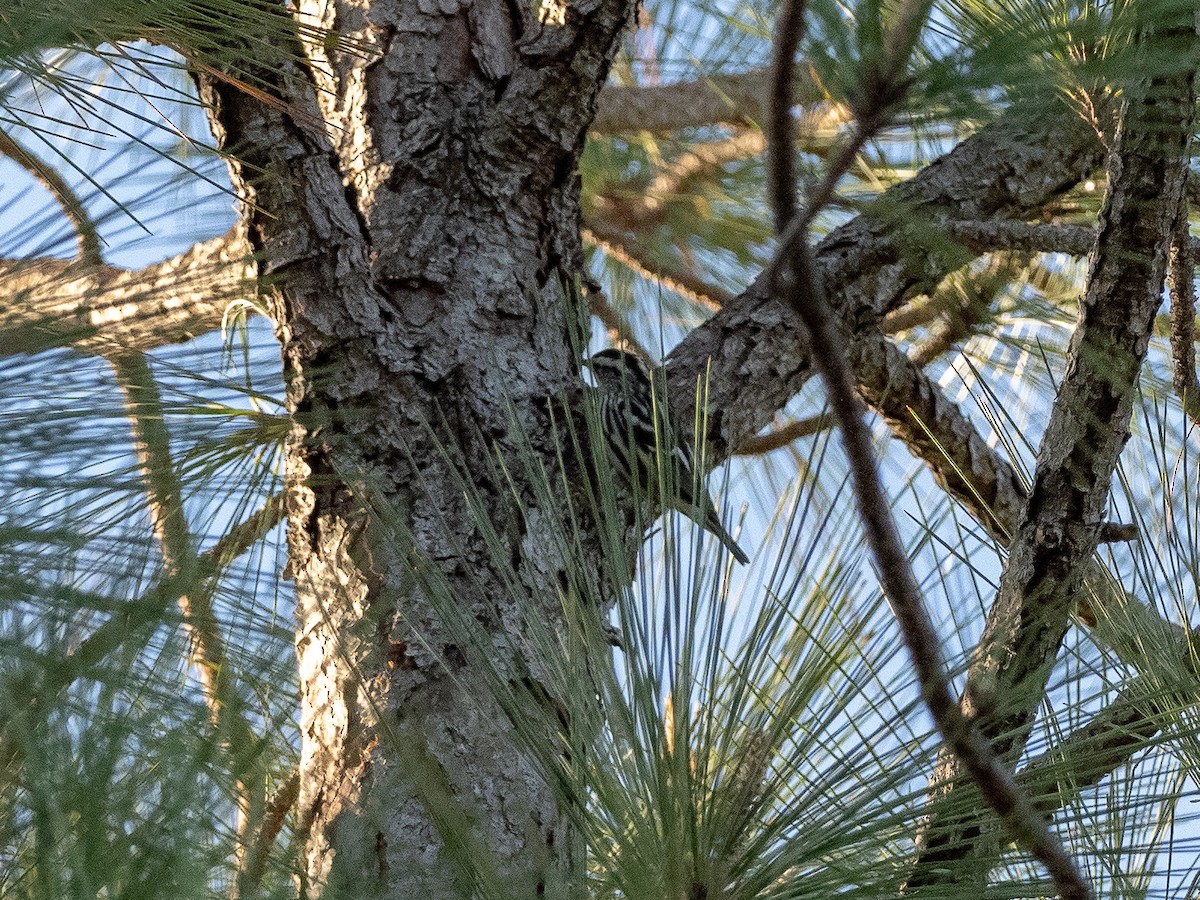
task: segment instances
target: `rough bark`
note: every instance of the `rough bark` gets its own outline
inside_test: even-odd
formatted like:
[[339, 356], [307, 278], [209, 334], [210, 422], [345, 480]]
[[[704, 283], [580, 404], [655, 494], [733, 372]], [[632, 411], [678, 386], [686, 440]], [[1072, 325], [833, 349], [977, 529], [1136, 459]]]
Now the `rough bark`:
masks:
[[[1104, 156], [1095, 134], [1089, 126], [1065, 108], [1034, 119], [1019, 110], [968, 139], [910, 180], [888, 190], [874, 207], [831, 233], [815, 247], [817, 268], [840, 326], [850, 335], [876, 328], [881, 317], [918, 291], [931, 291], [946, 275], [972, 259], [972, 252], [946, 235], [955, 222], [1028, 218], [1100, 165]], [[711, 366], [707, 439], [710, 457], [718, 461], [767, 424], [774, 413], [803, 388], [813, 373], [805, 335], [794, 314], [770, 296], [761, 277], [738, 298], [689, 334], [670, 356], [671, 397], [684, 410], [694, 398], [696, 379]]]
[[[1113, 472], [1128, 436], [1138, 378], [1162, 296], [1168, 253], [1184, 194], [1190, 137], [1194, 127], [1194, 76], [1187, 72], [1154, 77], [1131, 88], [1108, 162], [1109, 184], [1078, 322], [1068, 352], [1068, 365], [1039, 450], [1032, 488], [1012, 540], [998, 592], [971, 664], [962, 704], [965, 713], [976, 717], [998, 752], [1014, 763], [1022, 750], [1069, 622], [1069, 614], [1098, 541]], [[944, 752], [935, 779], [935, 803], [908, 889], [944, 881], [956, 862], [970, 856], [981, 829], [974, 815], [963, 820], [961, 807], [951, 815], [941, 800], [962, 788], [962, 768]], [[1189, 58], [1196, 45], [1196, 21], [1143, 39], [1157, 50]]]
[[[519, 669], [521, 609], [463, 499], [461, 475], [467, 471], [513, 561], [527, 598], [552, 597], [558, 571], [551, 555], [537, 551], [541, 517], [561, 523], [562, 509], [544, 509], [517, 477], [525, 519], [513, 513], [512, 486], [490, 478], [496, 446], [512, 452], [515, 427], [534, 437], [535, 450], [553, 459], [546, 402], [579, 384], [570, 315], [560, 279], [579, 265], [577, 162], [595, 100], [630, 9], [620, 0], [564, 9], [564, 24], [523, 21], [514, 6], [494, 0], [435, 3], [406, 0], [397, 4], [301, 3], [297, 14], [334, 28], [371, 52], [287, 47], [258, 74], [286, 101], [286, 109], [263, 105], [219, 80], [203, 79], [202, 92], [221, 145], [238, 150], [232, 174], [274, 302], [294, 426], [288, 445], [289, 567], [296, 580], [303, 739], [298, 807], [308, 835], [305, 891], [337, 896], [462, 897], [473, 892], [461, 853], [518, 897], [561, 891], [567, 841], [555, 801], [493, 702], [462, 686], [464, 655], [427, 606], [408, 550], [433, 563], [465, 613], [491, 632], [496, 665]], [[369, 502], [400, 511], [415, 547], [405, 549], [365, 508]], [[451, 853], [437, 824], [452, 819], [467, 823]]]

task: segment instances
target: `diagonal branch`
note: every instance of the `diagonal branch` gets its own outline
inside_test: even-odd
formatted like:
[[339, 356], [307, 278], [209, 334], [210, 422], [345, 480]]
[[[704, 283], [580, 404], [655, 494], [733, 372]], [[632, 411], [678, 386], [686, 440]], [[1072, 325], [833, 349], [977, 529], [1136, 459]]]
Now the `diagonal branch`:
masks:
[[744, 456], [761, 455], [786, 446], [799, 439], [823, 432], [835, 424], [833, 417], [825, 412], [817, 415], [788, 423], [765, 433], [747, 439], [738, 448], [735, 455]]
[[[1053, 747], [1029, 761], [1018, 775], [1018, 779], [1030, 792], [1042, 813], [1048, 816], [1063, 808], [1086, 788], [1094, 786], [1144, 748], [1159, 732], [1178, 705], [1154, 678], [1140, 675], [1084, 726], [1068, 735]], [[1194, 703], [1194, 693], [1186, 702]]]
[[682, 196], [695, 181], [705, 177], [729, 163], [753, 157], [763, 152], [765, 145], [764, 135], [761, 131], [746, 128], [738, 131], [726, 139], [694, 144], [657, 174], [645, 190], [643, 199], [649, 211], [656, 211], [673, 198]]
[[283, 521], [284, 507], [282, 495], [275, 495], [244, 521], [234, 526], [212, 547], [197, 557], [192, 577], [187, 582], [178, 574], [165, 573], [161, 581], [141, 596], [131, 601], [87, 637], [63, 663], [52, 670], [53, 678], [46, 678], [37, 686], [40, 693], [52, 695], [65, 689], [76, 679], [83, 676], [120, 647], [128, 637], [143, 627], [158, 623], [184, 590], [195, 589], [194, 584], [214, 580], [231, 561], [247, 551], [269, 531]]
[[[794, 197], [776, 179], [771, 199], [782, 244], [765, 277], [772, 293], [789, 303], [808, 329], [814, 361], [823, 376], [829, 405], [840, 426], [859, 514], [880, 582], [901, 630], [924, 701], [944, 742], [944, 751], [967, 774], [1014, 837], [1047, 867], [1060, 895], [1068, 900], [1085, 900], [1093, 895], [1087, 882], [975, 722], [955, 703], [939, 640], [890, 511], [874, 454], [871, 435], [854, 384], [851, 367], [843, 355], [844, 335], [832, 313], [809, 246], [810, 223], [832, 195], [834, 186], [862, 145], [883, 127], [906, 93], [904, 73], [911, 51], [931, 9], [928, 0], [911, 0], [901, 8], [894, 30], [885, 38], [876, 80], [862, 83], [863, 103], [857, 110], [855, 134], [828, 169], [824, 182], [809, 194], [807, 208], [796, 212]], [[791, 65], [794, 43], [802, 32], [803, 1], [784, 3], [775, 54], [775, 81], [780, 81], [779, 70]], [[778, 139], [790, 126], [780, 122], [784, 110], [774, 109], [773, 168], [778, 170], [790, 161]], [[787, 102], [786, 89], [777, 93], [776, 102]]]
[[[970, 668], [963, 703], [964, 712], [977, 718], [999, 754], [1012, 760], [1021, 752], [1068, 625], [1070, 612], [1097, 544], [1113, 471], [1129, 435], [1134, 391], [1161, 298], [1168, 251], [1183, 194], [1192, 121], [1193, 75], [1188, 73], [1155, 77], [1131, 95], [1110, 157], [1110, 186], [1102, 212], [1088, 286], [1069, 351], [1068, 365], [1042, 442], [1032, 489], [1010, 547], [998, 594]], [[971, 855], [977, 830], [976, 819], [949, 815], [945, 803], [935, 802], [908, 885], [911, 889], [945, 880], [947, 868]], [[937, 802], [961, 788], [961, 766], [944, 753], [933, 781]], [[1187, 28], [1165, 33], [1156, 38], [1183, 53], [1195, 44], [1195, 21]]]
[[160, 392], [145, 355], [137, 350], [109, 356], [126, 401], [136, 450], [143, 472], [152, 526], [161, 549], [167, 577], [179, 577], [184, 587], [176, 596], [190, 640], [194, 659], [213, 724], [231, 752], [231, 773], [235, 779], [238, 811], [236, 852], [240, 860], [246, 860], [249, 843], [264, 813], [264, 777], [257, 771], [259, 738], [245, 715], [212, 601], [211, 581], [196, 576], [198, 560], [183, 503], [183, 486], [175, 470]]
[[[974, 257], [970, 250], [943, 237], [949, 222], [1030, 218], [1056, 195], [1091, 173], [1103, 158], [1094, 131], [1065, 110], [1040, 120], [1019, 109], [985, 128], [910, 180], [890, 188], [871, 209], [831, 233], [815, 247], [817, 270], [838, 319], [851, 335], [881, 317], [916, 292], [931, 290], [947, 275]], [[694, 403], [696, 381], [711, 363], [707, 444], [716, 463], [768, 424], [772, 416], [800, 391], [812, 374], [809, 345], [794, 314], [769, 297], [761, 276], [748, 290], [690, 333], [669, 357], [673, 400], [685, 411]], [[679, 421], [692, 421], [691, 415], [680, 414]]]
[[81, 200], [73, 189], [57, 170], [40, 159], [30, 152], [8, 133], [0, 128], [0, 155], [6, 156], [25, 169], [52, 193], [75, 228], [78, 249], [77, 260], [88, 266], [101, 265], [102, 257], [98, 231]]
[[591, 217], [582, 235], [584, 241], [603, 250], [608, 255], [639, 275], [650, 280], [700, 306], [714, 311], [733, 299], [729, 293], [719, 286], [708, 283], [683, 266], [668, 266], [658, 261], [648, 261], [643, 258], [621, 229], [610, 224], [598, 217]]

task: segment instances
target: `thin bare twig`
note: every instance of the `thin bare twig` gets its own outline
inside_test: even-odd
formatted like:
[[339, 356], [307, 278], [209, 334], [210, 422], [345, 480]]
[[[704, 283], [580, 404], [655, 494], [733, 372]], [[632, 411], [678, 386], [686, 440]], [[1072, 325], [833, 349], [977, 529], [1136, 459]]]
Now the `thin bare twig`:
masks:
[[[901, 76], [929, 8], [927, 0], [908, 4], [899, 19], [899, 30], [889, 36], [877, 83], [864, 84], [855, 132], [832, 163], [822, 183], [809, 193], [805, 209], [781, 223], [781, 247], [766, 276], [772, 293], [790, 303], [808, 329], [813, 359], [825, 382], [829, 404], [841, 428], [863, 527], [882, 583], [907, 644], [924, 699], [948, 747], [971, 774], [986, 799], [1016, 837], [1047, 867], [1062, 897], [1075, 900], [1092, 896], [1086, 881], [978, 728], [965, 716], [952, 695], [938, 639], [898, 534], [880, 480], [871, 438], [846, 358], [834, 349], [845, 345], [846, 337], [837, 330], [809, 243], [809, 224], [833, 195], [837, 183], [863, 145], [886, 123], [892, 110], [905, 95], [906, 85]], [[782, 219], [776, 206], [777, 223]]]
[[828, 413], [823, 413], [819, 415], [792, 422], [761, 435], [757, 435], [744, 441], [735, 451], [734, 455], [739, 456], [761, 455], [789, 445], [795, 440], [814, 435], [826, 430], [836, 424], [835, 417]]
[[776, 231], [782, 233], [795, 215], [797, 200], [795, 172], [795, 129], [793, 120], [795, 55], [806, 29], [806, 0], [784, 0], [777, 18], [772, 65], [770, 71], [771, 96], [767, 122], [768, 198], [774, 214]]
[[692, 272], [682, 267], [668, 267], [657, 261], [645, 260], [621, 229], [612, 226], [594, 216], [582, 231], [583, 241], [595, 246], [636, 273], [652, 281], [702, 307], [714, 311], [732, 299], [732, 294], [720, 287], [704, 281]]
[[987, 800], [1013, 834], [1048, 869], [1062, 898], [1082, 900], [1091, 896], [1090, 888], [1030, 800], [978, 728], [965, 716], [952, 695], [938, 638], [895, 527], [878, 473], [870, 431], [866, 426], [847, 363], [832, 349], [842, 344], [827, 308], [821, 280], [817, 278], [806, 246], [787, 247], [791, 265], [781, 265], [775, 283], [781, 297], [790, 301], [811, 332], [814, 359], [825, 380], [830, 405], [840, 425], [853, 477], [860, 513], [879, 576], [905, 638], [924, 699], [948, 748], [967, 770]]

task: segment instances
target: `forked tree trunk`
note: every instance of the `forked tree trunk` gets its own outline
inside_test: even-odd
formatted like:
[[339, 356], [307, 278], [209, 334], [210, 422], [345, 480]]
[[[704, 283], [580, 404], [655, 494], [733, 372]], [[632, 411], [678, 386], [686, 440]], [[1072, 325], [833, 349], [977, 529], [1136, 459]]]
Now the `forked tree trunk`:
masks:
[[481, 690], [461, 690], [446, 669], [462, 675], [463, 657], [429, 611], [406, 566], [407, 553], [362, 511], [363, 487], [401, 512], [421, 554], [435, 562], [464, 609], [491, 630], [497, 659], [520, 652], [511, 630], [521, 619], [462, 500], [461, 472], [469, 472], [531, 597], [546, 596], [557, 578], [556, 563], [537, 551], [539, 522], [558, 523], [564, 510], [544, 507], [525, 489], [517, 517], [510, 487], [489, 479], [496, 446], [513, 449], [513, 416], [551, 462], [546, 400], [576, 389], [578, 374], [563, 284], [579, 266], [577, 164], [589, 119], [631, 5], [625, 0], [546, 8], [540, 21], [519, 19], [525, 4], [493, 0], [327, 3], [300, 2], [299, 11], [360, 46], [292, 45], [268, 60], [256, 45], [259, 72], [284, 104], [265, 103], [223, 79], [201, 81], [220, 144], [237, 156], [233, 176], [273, 297], [294, 425], [288, 448], [290, 570], [296, 582], [303, 739], [299, 811], [308, 828], [306, 890], [309, 895], [412, 898], [462, 897], [471, 893], [455, 854], [446, 852], [426, 800], [442, 797], [437, 813], [468, 822], [467, 853], [491, 854], [497, 877], [518, 897], [558, 893], [565, 865], [563, 822], [551, 796], [511, 736], [509, 724]]

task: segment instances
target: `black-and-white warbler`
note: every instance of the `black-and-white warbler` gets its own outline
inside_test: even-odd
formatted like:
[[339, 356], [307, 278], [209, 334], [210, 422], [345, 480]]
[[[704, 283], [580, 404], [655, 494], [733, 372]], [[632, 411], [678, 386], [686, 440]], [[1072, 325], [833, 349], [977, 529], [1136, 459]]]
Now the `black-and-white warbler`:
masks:
[[[585, 363], [592, 373], [597, 385], [600, 421], [616, 473], [629, 481], [637, 497], [654, 496], [661, 472], [669, 472], [675, 483], [669, 494], [673, 506], [716, 536], [740, 564], [750, 560], [723, 526], [710, 497], [702, 476], [695, 473], [692, 450], [687, 443], [676, 438], [656, 402], [654, 384], [639, 359], [630, 353], [615, 349], [606, 349], [591, 356]], [[665, 454], [669, 449], [669, 458], [659, 459], [659, 447]]]

